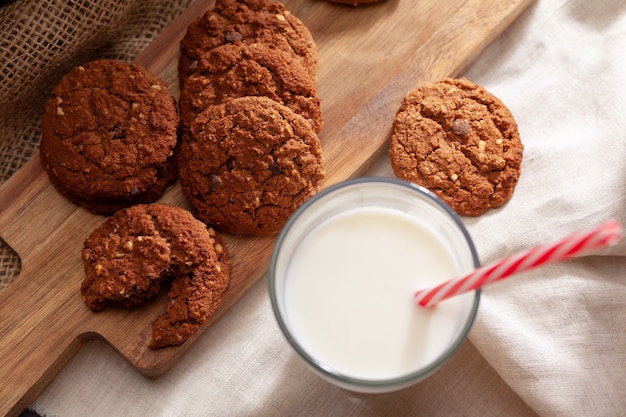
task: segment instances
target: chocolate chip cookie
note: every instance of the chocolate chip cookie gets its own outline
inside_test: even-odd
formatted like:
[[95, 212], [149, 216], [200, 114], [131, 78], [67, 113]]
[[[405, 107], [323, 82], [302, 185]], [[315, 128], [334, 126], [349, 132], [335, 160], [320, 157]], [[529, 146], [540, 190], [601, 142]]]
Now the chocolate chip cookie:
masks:
[[299, 59], [314, 80], [316, 79], [317, 65], [317, 47], [310, 32], [303, 22], [288, 11], [282, 3], [270, 0], [217, 0], [214, 8], [197, 18], [189, 25], [188, 29], [181, 42], [181, 55], [179, 61], [179, 75], [182, 86], [186, 77], [195, 71], [199, 61], [206, 52], [218, 46], [230, 43], [239, 42], [250, 44], [255, 43], [264, 43], [281, 50], [289, 52]]
[[177, 176], [175, 152], [177, 148], [179, 121], [177, 106], [165, 83], [158, 77], [140, 66], [113, 60], [96, 60], [75, 68], [65, 75], [55, 87], [46, 103], [42, 120], [42, 134], [40, 157], [52, 183], [69, 200], [97, 213], [110, 214], [121, 208], [137, 203], [154, 202]]
[[468, 216], [479, 216], [489, 209], [501, 206], [511, 198], [520, 175], [523, 151], [523, 146], [514, 117], [502, 101], [478, 85], [464, 78], [443, 80], [422, 85], [407, 94], [403, 100], [394, 120], [390, 148], [391, 163], [396, 176], [423, 186], [434, 192], [460, 214]]
[[265, 44], [254, 43], [249, 45], [241, 43], [224, 45], [213, 49], [199, 58], [197, 70], [188, 77], [181, 91], [179, 102], [180, 113], [183, 124], [187, 126], [209, 105], [219, 104], [233, 98], [245, 96], [265, 96], [289, 107], [309, 121], [315, 131], [319, 132], [323, 124], [320, 102], [314, 82], [302, 65], [289, 53], [271, 47]]
[[226, 249], [216, 235], [188, 211], [178, 207], [154, 203], [136, 205], [122, 209], [106, 219], [85, 241], [82, 253], [84, 263], [85, 277], [81, 286], [81, 291], [85, 305], [96, 311], [113, 306], [130, 307], [149, 301], [168, 280], [173, 280], [169, 296], [171, 300], [163, 314], [154, 321], [150, 346], [154, 348], [180, 344], [192, 336], [217, 308], [230, 279], [230, 266]]
[[296, 208], [318, 191], [319, 183], [324, 175], [321, 147], [318, 137], [306, 120], [287, 107], [266, 97], [247, 96], [234, 99], [219, 105], [209, 107], [197, 117], [183, 136], [179, 158], [179, 170], [180, 182], [183, 193], [197, 211], [197, 216], [208, 224], [225, 231], [238, 234], [260, 235], [277, 232]]

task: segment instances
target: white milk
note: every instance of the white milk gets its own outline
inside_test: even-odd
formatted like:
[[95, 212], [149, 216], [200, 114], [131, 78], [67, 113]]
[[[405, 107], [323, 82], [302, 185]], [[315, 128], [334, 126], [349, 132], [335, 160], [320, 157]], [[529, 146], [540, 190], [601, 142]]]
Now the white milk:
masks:
[[458, 266], [442, 242], [431, 230], [400, 211], [379, 207], [355, 208], [333, 217], [315, 228], [302, 242], [296, 250], [288, 268], [285, 288], [286, 318], [296, 340], [311, 357], [337, 372], [353, 378], [376, 380], [396, 378], [418, 370], [432, 363], [450, 346], [467, 319], [472, 298], [471, 294], [451, 298], [431, 308], [418, 307], [412, 298], [416, 290], [451, 278], [458, 274]]

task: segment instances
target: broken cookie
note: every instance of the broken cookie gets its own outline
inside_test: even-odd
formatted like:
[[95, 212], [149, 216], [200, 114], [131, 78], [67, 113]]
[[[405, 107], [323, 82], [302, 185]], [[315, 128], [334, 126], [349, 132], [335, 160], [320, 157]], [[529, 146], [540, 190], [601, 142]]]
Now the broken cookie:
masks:
[[159, 316], [153, 324], [150, 347], [156, 348], [180, 344], [196, 333], [199, 327], [210, 318], [221, 302], [222, 296], [230, 281], [230, 265], [226, 248], [214, 232], [184, 209], [163, 204], [154, 203], [137, 205], [120, 210], [106, 220], [90, 234], [84, 243], [83, 256], [85, 275], [81, 290], [85, 304], [95, 312], [111, 306], [132, 307], [147, 301], [156, 294], [167, 281], [172, 280], [171, 288], [168, 294], [170, 301], [164, 313]]

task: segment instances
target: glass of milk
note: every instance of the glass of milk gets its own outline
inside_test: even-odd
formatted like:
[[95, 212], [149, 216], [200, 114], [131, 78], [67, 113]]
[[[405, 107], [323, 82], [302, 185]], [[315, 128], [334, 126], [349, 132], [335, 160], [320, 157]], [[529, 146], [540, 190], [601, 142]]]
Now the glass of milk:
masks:
[[320, 376], [341, 387], [355, 392], [380, 393], [406, 388], [432, 374], [449, 359], [466, 338], [477, 312], [480, 291], [471, 292], [454, 297], [427, 308], [418, 306], [412, 298], [416, 290], [445, 281], [480, 266], [478, 256], [468, 233], [457, 215], [432, 193], [421, 187], [392, 178], [362, 178], [343, 182], [326, 188], [303, 204], [291, 217], [279, 235], [270, 261], [269, 284], [272, 307], [281, 330], [298, 355]]

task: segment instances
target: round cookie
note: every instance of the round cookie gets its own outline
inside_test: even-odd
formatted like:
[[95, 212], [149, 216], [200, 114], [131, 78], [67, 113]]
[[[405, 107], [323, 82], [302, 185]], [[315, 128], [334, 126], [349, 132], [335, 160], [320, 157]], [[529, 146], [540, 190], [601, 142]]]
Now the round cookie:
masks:
[[179, 61], [179, 77], [182, 85], [187, 77], [194, 72], [202, 56], [209, 50], [228, 43], [241, 42], [249, 44], [256, 43], [265, 43], [275, 48], [289, 52], [299, 59], [314, 80], [316, 79], [317, 65], [317, 48], [312, 36], [306, 26], [296, 17], [289, 12], [282, 3], [270, 0], [217, 0], [214, 8], [194, 20], [189, 26], [181, 42], [181, 55]]
[[[155, 295], [167, 279], [173, 278], [172, 287], [169, 293], [171, 301], [165, 312], [153, 323], [151, 347], [161, 347], [182, 343], [192, 335], [215, 311], [229, 282], [230, 276], [230, 266], [225, 248], [218, 238], [188, 211], [178, 207], [155, 203], [135, 205], [120, 210], [108, 218], [85, 239], [82, 255], [84, 263], [85, 277], [81, 286], [84, 303], [96, 312], [110, 306], [134, 306], [145, 302]], [[181, 310], [187, 311], [184, 316], [180, 314]]]
[[403, 100], [394, 120], [390, 148], [391, 163], [396, 177], [424, 186], [434, 192], [461, 215], [472, 216], [481, 215], [489, 209], [499, 207], [510, 199], [520, 176], [523, 150], [516, 122], [508, 108], [496, 97], [480, 86], [464, 78], [443, 80], [423, 85], [408, 93]]
[[225, 231], [238, 234], [260, 235], [279, 231], [288, 218], [304, 201], [317, 192], [324, 173], [321, 149], [319, 139], [307, 121], [287, 107], [266, 97], [249, 96], [234, 99], [222, 104], [209, 107], [201, 113], [183, 136], [179, 158], [179, 174], [182, 191], [197, 211], [197, 216], [205, 222]]
[[76, 67], [63, 77], [54, 88], [44, 106], [40, 157], [52, 183], [66, 198], [96, 213], [109, 214], [132, 204], [154, 202], [177, 177], [175, 152], [177, 148], [179, 120], [177, 106], [165, 83], [158, 77], [140, 66], [113, 60], [98, 60]]
[[256, 43], [248, 45], [239, 42], [235, 44], [227, 44], [213, 49], [201, 57], [196, 72], [189, 76], [185, 82], [180, 95], [179, 104], [180, 113], [183, 124], [188, 126], [202, 110], [211, 105], [219, 104], [233, 98], [245, 96], [265, 96], [289, 107], [309, 121], [315, 131], [319, 132], [323, 124], [320, 102], [315, 83], [299, 62], [295, 60], [291, 54], [265, 45]]

